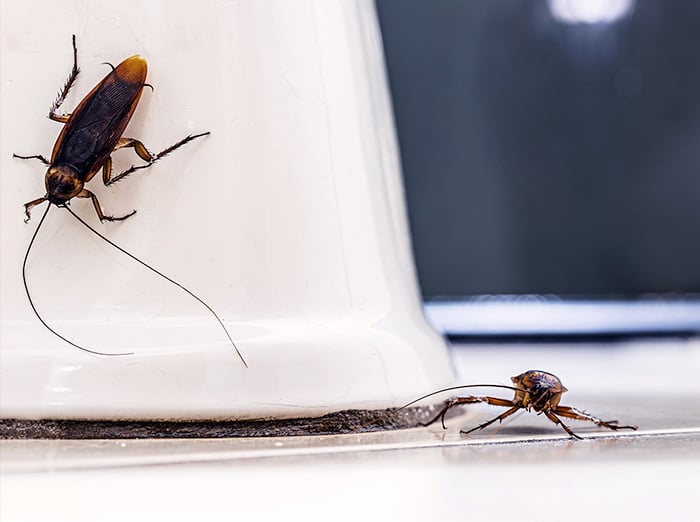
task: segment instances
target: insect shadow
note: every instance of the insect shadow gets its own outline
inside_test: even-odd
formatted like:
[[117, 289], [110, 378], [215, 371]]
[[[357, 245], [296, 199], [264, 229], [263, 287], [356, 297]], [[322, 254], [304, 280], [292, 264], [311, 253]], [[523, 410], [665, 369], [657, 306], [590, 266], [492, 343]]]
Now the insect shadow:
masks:
[[[161, 277], [180, 288], [204, 306], [218, 322], [243, 364], [248, 365], [219, 317], [209, 305], [185, 287], [139, 259], [114, 243], [88, 224], [68, 207], [73, 198], [89, 198], [100, 221], [122, 221], [134, 215], [136, 210], [119, 217], [105, 214], [97, 197], [84, 186], [101, 170], [104, 186], [110, 186], [137, 171], [150, 167], [160, 159], [193, 140], [206, 136], [209, 132], [189, 135], [156, 154], [151, 153], [141, 141], [122, 136], [138, 104], [144, 87], [153, 87], [146, 83], [147, 61], [139, 55], [130, 56], [115, 67], [110, 64], [111, 70], [82, 100], [71, 114], [62, 114], [58, 112], [80, 71], [77, 64], [77, 52], [76, 39], [73, 34], [73, 67], [65, 83], [51, 107], [48, 116], [51, 120], [64, 124], [53, 148], [50, 160], [41, 155], [24, 156], [13, 153], [14, 158], [39, 160], [48, 167], [45, 176], [46, 195], [25, 204], [25, 223], [30, 220], [32, 208], [45, 202], [49, 202], [30, 241], [23, 261], [22, 274], [25, 291], [34, 314], [49, 331], [72, 346], [89, 353], [100, 355], [128, 355], [132, 353], [103, 353], [80, 346], [57, 332], [41, 317], [31, 297], [26, 278], [26, 266], [32, 247], [52, 205], [64, 208], [85, 227], [115, 248]], [[135, 153], [146, 163], [133, 167], [113, 176], [111, 153], [122, 148], [133, 148]]]
[[426, 422], [418, 424], [425, 427], [429, 426], [440, 420], [443, 429], [447, 429], [445, 423], [445, 416], [449, 410], [460, 405], [481, 403], [508, 408], [505, 412], [468, 430], [460, 430], [460, 434], [465, 435], [485, 428], [498, 421], [499, 423], [520, 410], [533, 411], [537, 414], [544, 414], [550, 421], [559, 426], [572, 438], [579, 440], [583, 438], [576, 434], [562, 421], [560, 417], [592, 422], [599, 426], [612, 430], [630, 429], [636, 431], [637, 425], [619, 425], [617, 420], [605, 421], [573, 407], [560, 405], [561, 397], [567, 390], [557, 376], [541, 370], [529, 370], [511, 378], [513, 386], [493, 384], [477, 384], [448, 387], [425, 395], [400, 407], [391, 413], [396, 413], [434, 395], [458, 389], [491, 387], [511, 390], [515, 392], [513, 399], [506, 399], [488, 396], [474, 396], [454, 397], [446, 400], [436, 415]]

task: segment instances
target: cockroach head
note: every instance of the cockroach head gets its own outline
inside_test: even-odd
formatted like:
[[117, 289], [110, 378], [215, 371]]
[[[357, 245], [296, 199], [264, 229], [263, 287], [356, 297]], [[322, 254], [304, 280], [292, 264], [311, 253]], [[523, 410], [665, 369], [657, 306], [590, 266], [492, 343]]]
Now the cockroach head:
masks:
[[76, 171], [69, 166], [64, 165], [58, 166], [50, 166], [45, 177], [45, 184], [47, 192], [46, 196], [50, 203], [57, 205], [63, 204], [79, 194], [83, 189], [84, 184], [77, 175]]
[[516, 392], [515, 400], [521, 402], [526, 409], [533, 408], [539, 412], [555, 407], [559, 404], [562, 394], [567, 391], [557, 376], [553, 374], [539, 370], [530, 370], [511, 378], [512, 382], [525, 391], [520, 392]]

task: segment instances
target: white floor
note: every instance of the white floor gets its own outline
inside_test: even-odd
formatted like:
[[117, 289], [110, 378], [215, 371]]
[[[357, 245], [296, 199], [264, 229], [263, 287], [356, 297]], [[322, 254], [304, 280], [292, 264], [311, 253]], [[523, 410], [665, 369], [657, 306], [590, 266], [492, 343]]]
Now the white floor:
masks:
[[569, 389], [562, 402], [602, 417], [640, 425], [637, 432], [607, 433], [574, 421], [569, 424], [587, 440], [572, 441], [545, 419], [525, 413], [499, 427], [465, 438], [457, 432], [503, 410], [481, 406], [448, 421], [447, 432], [438, 427], [386, 433], [268, 439], [104, 441], [0, 441], [0, 521], [250, 520], [456, 520], [699, 520], [696, 495], [700, 458], [700, 340], [591, 345], [464, 345], [453, 348], [455, 365], [464, 382], [508, 383], [509, 377], [528, 369], [543, 369], [557, 374]]

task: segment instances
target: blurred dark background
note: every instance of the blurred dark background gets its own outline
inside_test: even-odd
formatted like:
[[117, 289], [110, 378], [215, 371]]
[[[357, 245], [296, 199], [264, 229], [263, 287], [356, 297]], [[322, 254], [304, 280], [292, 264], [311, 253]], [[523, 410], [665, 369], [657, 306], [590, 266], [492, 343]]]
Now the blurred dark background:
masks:
[[483, 294], [552, 294], [571, 297], [622, 297], [634, 299], [652, 294], [687, 296], [700, 293], [700, 2], [693, 0], [377, 0], [400, 144], [416, 262], [424, 296], [471, 296]]

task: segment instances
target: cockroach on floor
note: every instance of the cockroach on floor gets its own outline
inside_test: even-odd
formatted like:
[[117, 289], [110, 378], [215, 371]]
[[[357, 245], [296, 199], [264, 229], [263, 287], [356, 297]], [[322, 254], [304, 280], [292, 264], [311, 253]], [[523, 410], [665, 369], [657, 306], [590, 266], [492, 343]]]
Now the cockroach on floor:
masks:
[[487, 384], [480, 384], [457, 386], [436, 391], [421, 397], [399, 408], [403, 409], [436, 394], [452, 390], [477, 387], [493, 387], [513, 390], [515, 394], [512, 400], [486, 396], [476, 396], [456, 397], [448, 399], [435, 417], [420, 425], [429, 426], [439, 420], [445, 430], [445, 415], [452, 408], [459, 405], [481, 403], [509, 408], [505, 412], [490, 420], [468, 430], [460, 430], [460, 434], [467, 434], [483, 429], [497, 421], [501, 422], [506, 418], [522, 409], [544, 415], [555, 424], [560, 425], [569, 436], [575, 439], [583, 439], [563, 423], [559, 416], [579, 420], [592, 422], [599, 426], [612, 430], [628, 429], [636, 430], [638, 426], [630, 425], [619, 425], [617, 420], [609, 421], [604, 421], [578, 409], [572, 407], [559, 405], [564, 392], [568, 391], [557, 376], [541, 370], [530, 370], [511, 378], [514, 386]]
[[[68, 206], [74, 197], [90, 199], [100, 221], [122, 221], [134, 215], [136, 210], [119, 217], [105, 214], [96, 196], [84, 186], [101, 170], [104, 186], [110, 186], [136, 171], [152, 166], [155, 162], [189, 142], [210, 133], [191, 134], [156, 154], [152, 154], [140, 140], [121, 137], [135, 110], [145, 86], [153, 87], [146, 83], [147, 61], [139, 55], [129, 57], [115, 67], [108, 64], [113, 69], [82, 100], [70, 115], [57, 113], [80, 72], [77, 63], [77, 45], [73, 34], [73, 67], [68, 78], [49, 111], [49, 119], [65, 124], [54, 146], [50, 161], [41, 155], [24, 156], [13, 154], [17, 159], [38, 159], [49, 167], [45, 176], [46, 195], [25, 204], [25, 222], [29, 222], [31, 209], [45, 201], [49, 203], [33, 235], [25, 255], [23, 266], [23, 279], [25, 290], [31, 306], [38, 319], [48, 330], [73, 346], [85, 351], [101, 355], [126, 355], [122, 354], [106, 354], [83, 348], [54, 331], [41, 317], [32, 300], [26, 281], [26, 266], [28, 257], [37, 235], [52, 205], [65, 208], [81, 223], [112, 246], [183, 290], [203, 305], [217, 320], [245, 366], [247, 364], [218, 316], [204, 301], [180, 284], [136, 258], [98, 232], [79, 217]], [[132, 148], [145, 164], [132, 167], [116, 175], [112, 175], [112, 152], [124, 148]]]

